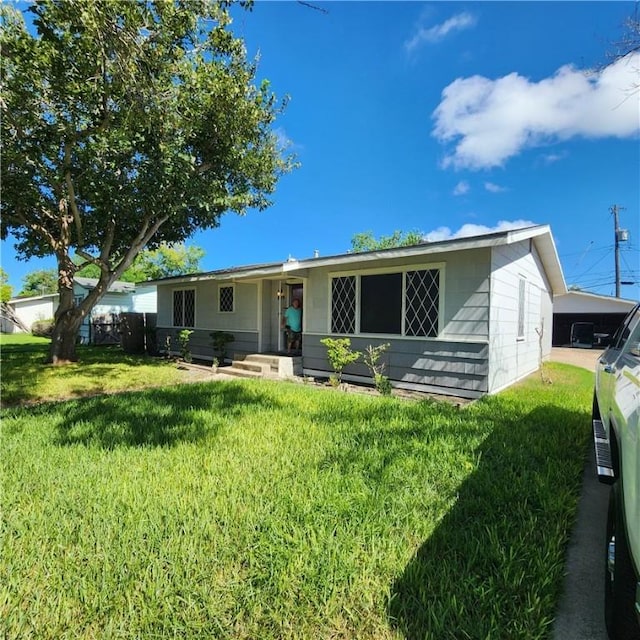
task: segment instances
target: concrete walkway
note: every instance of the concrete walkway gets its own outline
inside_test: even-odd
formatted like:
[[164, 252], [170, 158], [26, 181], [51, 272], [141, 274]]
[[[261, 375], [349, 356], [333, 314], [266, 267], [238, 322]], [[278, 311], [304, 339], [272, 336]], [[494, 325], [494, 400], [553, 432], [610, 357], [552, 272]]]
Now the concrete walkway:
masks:
[[[556, 614], [552, 636], [554, 640], [608, 640], [604, 622], [604, 575], [606, 524], [609, 488], [597, 480], [594, 452], [591, 447], [584, 471], [581, 497], [578, 506], [577, 519], [573, 529], [567, 553], [563, 591]], [[595, 371], [596, 362], [602, 353], [602, 349], [553, 348], [550, 359]]]
[[563, 593], [560, 600], [553, 628], [553, 640], [608, 640], [603, 616], [604, 606], [604, 575], [606, 522], [609, 488], [597, 480], [593, 450], [591, 450], [584, 472], [582, 492], [578, 507], [578, 513], [567, 552]]

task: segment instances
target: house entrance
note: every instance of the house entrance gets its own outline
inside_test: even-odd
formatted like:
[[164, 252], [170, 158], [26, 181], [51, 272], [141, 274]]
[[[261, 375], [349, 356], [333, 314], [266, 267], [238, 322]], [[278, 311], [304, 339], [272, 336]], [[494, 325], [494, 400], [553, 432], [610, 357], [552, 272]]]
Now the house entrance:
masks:
[[[302, 350], [302, 337], [301, 333], [295, 336], [295, 338], [291, 335], [289, 330], [285, 330], [282, 337], [283, 341], [282, 343], [285, 350], [289, 353], [289, 346], [293, 347], [291, 352], [295, 355], [300, 354]], [[303, 284], [301, 283], [287, 285], [287, 292], [286, 307], [293, 306], [294, 300], [298, 300], [300, 309], [303, 309]], [[304, 325], [304, 317], [302, 317], [301, 330]]]

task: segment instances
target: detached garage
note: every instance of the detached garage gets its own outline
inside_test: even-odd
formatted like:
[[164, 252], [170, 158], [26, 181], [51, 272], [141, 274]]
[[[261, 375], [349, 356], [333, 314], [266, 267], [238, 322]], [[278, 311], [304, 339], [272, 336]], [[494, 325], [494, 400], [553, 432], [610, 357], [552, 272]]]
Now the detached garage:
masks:
[[612, 335], [628, 313], [637, 303], [636, 301], [577, 291], [571, 291], [553, 298], [553, 325], [552, 342], [553, 346], [571, 346], [571, 328], [576, 323], [593, 323], [593, 332], [596, 337], [596, 343], [606, 346], [608, 339]]

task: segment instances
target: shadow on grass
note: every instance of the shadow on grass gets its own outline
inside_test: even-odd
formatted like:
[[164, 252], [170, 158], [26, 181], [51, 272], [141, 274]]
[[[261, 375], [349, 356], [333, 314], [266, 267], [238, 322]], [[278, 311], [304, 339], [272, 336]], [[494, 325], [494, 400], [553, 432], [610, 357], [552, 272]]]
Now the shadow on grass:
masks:
[[475, 408], [473, 419], [490, 423], [490, 432], [477, 451], [480, 463], [458, 488], [454, 504], [420, 548], [391, 587], [388, 612], [392, 626], [409, 638], [457, 639], [462, 638], [542, 638], [548, 636], [562, 582], [564, 551], [574, 518], [589, 438], [589, 420], [586, 412], [572, 411], [548, 405], [529, 411], [512, 408], [501, 412], [499, 398], [490, 402]]
[[3, 345], [2, 352], [2, 406], [7, 407], [42, 400], [42, 391], [38, 384], [39, 377], [45, 374], [61, 381], [82, 377], [85, 383], [74, 387], [69, 384], [68, 393], [71, 397], [86, 394], [89, 387], [91, 393], [97, 393], [103, 390], [100, 381], [108, 378], [118, 366], [135, 368], [140, 366], [167, 367], [167, 361], [157, 358], [125, 354], [119, 346], [79, 346], [76, 351], [79, 358], [78, 365], [67, 365], [56, 367], [44, 362], [48, 352], [48, 345]]
[[[173, 446], [180, 443], [200, 441], [215, 436], [223, 426], [249, 412], [254, 412], [259, 409], [277, 407], [273, 397], [235, 383], [203, 383], [95, 398], [64, 403], [48, 409], [61, 414], [54, 443], [63, 446], [78, 445], [97, 446], [107, 449], [122, 447]], [[43, 407], [37, 407], [32, 411], [35, 415]]]
[[[346, 474], [352, 473], [354, 469], [359, 469], [370, 484], [375, 485], [383, 480], [386, 470], [400, 460], [415, 453], [443, 436], [448, 438], [459, 430], [466, 434], [470, 431], [458, 407], [444, 403], [428, 401], [400, 404], [393, 401], [389, 403], [374, 396], [374, 403], [356, 408], [346, 403], [340, 406], [322, 409], [314, 415], [314, 420], [322, 424], [331, 424], [338, 434], [344, 426], [344, 438], [336, 437], [338, 446], [327, 454], [321, 463], [321, 467], [336, 467]], [[400, 416], [405, 426], [393, 424]], [[441, 427], [443, 422], [447, 425], [445, 431]], [[361, 425], [360, 429], [354, 429], [354, 425]]]

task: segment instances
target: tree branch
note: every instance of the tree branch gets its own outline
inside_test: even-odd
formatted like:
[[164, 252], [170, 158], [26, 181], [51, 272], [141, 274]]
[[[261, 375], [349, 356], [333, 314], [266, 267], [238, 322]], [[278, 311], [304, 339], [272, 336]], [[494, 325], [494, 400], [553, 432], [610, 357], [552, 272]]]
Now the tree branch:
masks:
[[64, 174], [69, 200], [69, 205], [71, 209], [76, 229], [77, 241], [79, 246], [84, 246], [84, 236], [82, 222], [77, 206], [74, 184], [71, 175], [71, 147], [69, 143], [65, 141], [64, 150]]
[[116, 279], [129, 267], [138, 254], [157, 232], [162, 225], [170, 218], [166, 214], [151, 225], [148, 217], [145, 221], [143, 228], [136, 237], [124, 257], [114, 271], [116, 275]]

